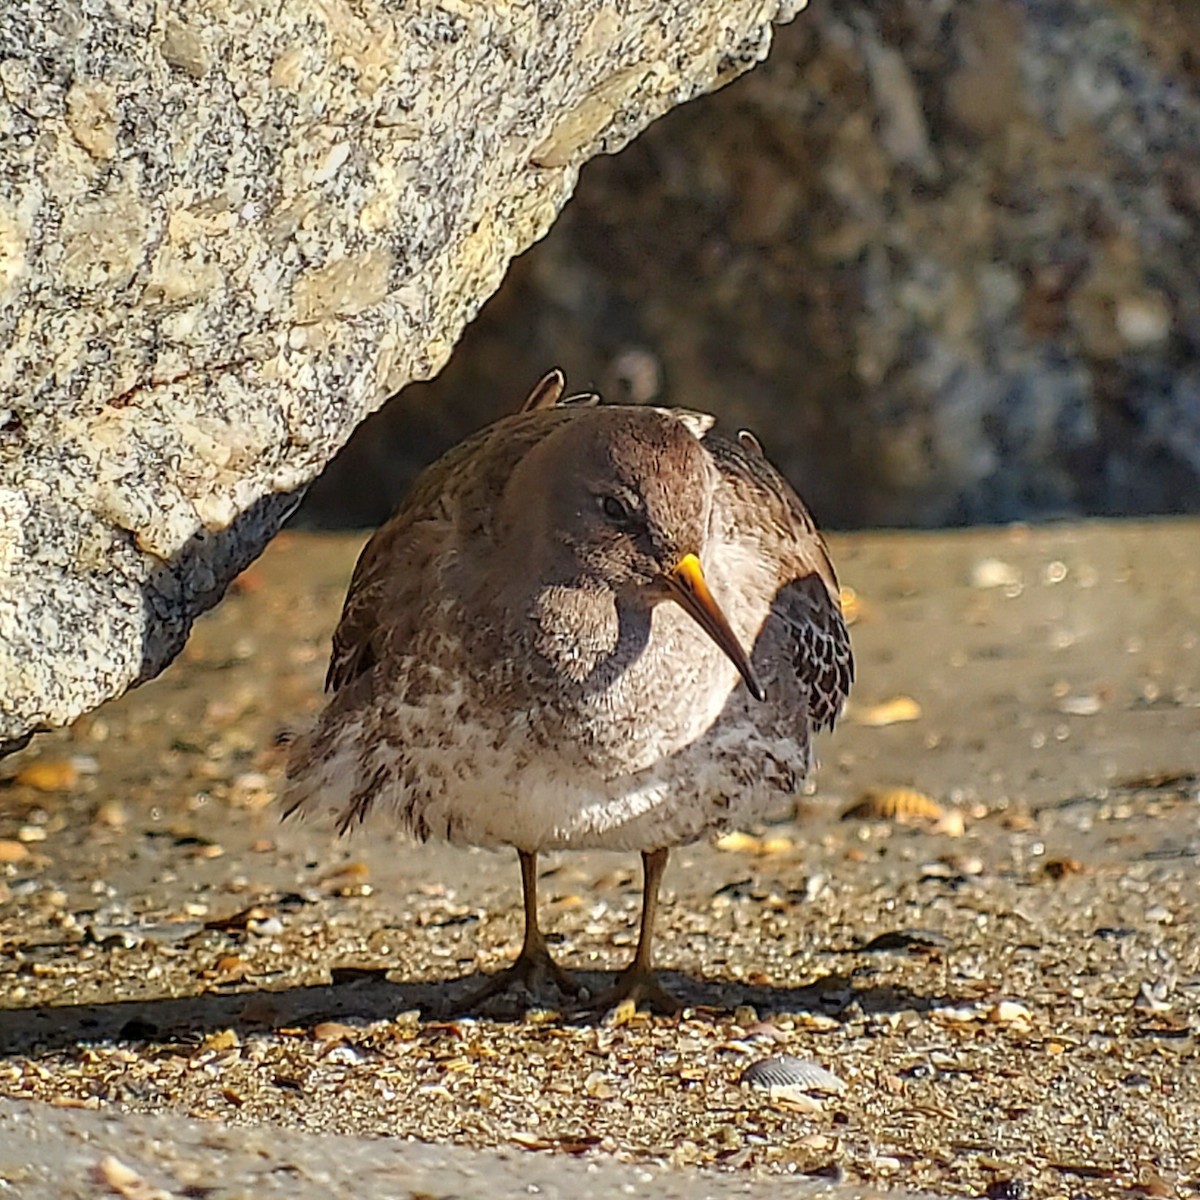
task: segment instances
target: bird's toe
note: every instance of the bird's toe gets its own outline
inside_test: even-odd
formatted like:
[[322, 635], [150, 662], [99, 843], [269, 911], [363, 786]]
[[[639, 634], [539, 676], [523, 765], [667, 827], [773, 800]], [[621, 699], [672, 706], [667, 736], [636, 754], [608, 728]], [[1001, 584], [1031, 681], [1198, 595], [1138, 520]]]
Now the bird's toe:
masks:
[[667, 991], [654, 971], [631, 965], [618, 976], [613, 986], [589, 1003], [589, 1007], [599, 1011], [610, 1012], [627, 1008], [632, 1012], [644, 1009], [663, 1015], [673, 1015], [679, 1012], [683, 1006], [677, 998]]
[[538, 1002], [578, 996], [582, 988], [572, 975], [557, 964], [545, 949], [534, 952], [523, 952], [510, 966], [494, 974], [479, 987], [467, 995], [457, 1006], [460, 1011], [469, 1011], [498, 996], [520, 996]]

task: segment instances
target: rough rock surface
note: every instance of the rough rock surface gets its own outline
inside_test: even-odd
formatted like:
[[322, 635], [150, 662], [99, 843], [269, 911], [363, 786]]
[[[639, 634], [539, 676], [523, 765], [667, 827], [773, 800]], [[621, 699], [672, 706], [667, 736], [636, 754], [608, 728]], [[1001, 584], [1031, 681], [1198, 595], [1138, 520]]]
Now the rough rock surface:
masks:
[[308, 0], [264, 10], [228, 0], [110, 6], [30, 0], [0, 7], [0, 744], [43, 724], [58, 725], [160, 669], [180, 646], [190, 623], [274, 532], [301, 489], [370, 410], [408, 381], [432, 375], [515, 254], [546, 233], [590, 154], [616, 150], [665, 109], [730, 80], [766, 55], [774, 21], [794, 16], [796, 0], [731, 0], [699, 7], [685, 0], [476, 3], [426, 0], [397, 10], [383, 0]]
[[1200, 27], [1194, 0], [1063, 0], [1025, 5], [1002, 0], [851, 0], [817, 6], [779, 35], [768, 63], [727, 90], [670, 116], [617, 158], [588, 165], [575, 198], [549, 237], [518, 263], [432, 387], [416, 386], [362, 429], [346, 465], [359, 482], [352, 506], [345, 472], [319, 484], [323, 518], [376, 521], [403, 489], [416, 429], [428, 432], [431, 452], [511, 404], [548, 361], [560, 361], [577, 384], [708, 408], [758, 431], [826, 524], [936, 524], [1087, 513], [1169, 512], [1200, 507]]
[[[383, 1137], [360, 1138], [317, 1135], [265, 1125], [251, 1128], [178, 1118], [65, 1110], [44, 1105], [0, 1102], [0, 1178], [27, 1200], [111, 1200], [114, 1194], [160, 1200], [196, 1193], [259, 1200], [358, 1200], [365, 1195], [440, 1200], [524, 1200], [532, 1194], [547, 1200], [575, 1200], [579, 1196], [666, 1200], [774, 1200], [780, 1189], [779, 1180], [748, 1182], [732, 1173], [674, 1171], [616, 1162], [579, 1162], [557, 1155], [523, 1153], [518, 1149], [483, 1151]], [[819, 1179], [790, 1182], [789, 1192], [801, 1191], [806, 1200], [915, 1200], [916, 1193]]]

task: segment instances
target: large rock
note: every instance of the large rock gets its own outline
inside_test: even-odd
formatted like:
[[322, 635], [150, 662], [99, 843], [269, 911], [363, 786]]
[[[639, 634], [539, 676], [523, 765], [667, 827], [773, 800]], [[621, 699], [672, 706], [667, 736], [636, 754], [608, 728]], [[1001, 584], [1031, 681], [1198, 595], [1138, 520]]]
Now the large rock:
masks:
[[773, 22], [793, 16], [797, 0], [605, 0], [387, 3], [383, 0], [306, 0], [268, 7], [232, 0], [94, 5], [75, 0], [27, 0], [0, 9], [0, 741], [14, 742], [39, 725], [58, 725], [160, 669], [180, 647], [190, 624], [273, 534], [303, 488], [369, 411], [406, 382], [433, 375], [512, 257], [546, 232], [590, 154], [618, 149], [665, 109], [724, 83], [766, 56]]
[[548, 238], [518, 262], [435, 383], [410, 389], [352, 440], [345, 467], [319, 483], [313, 518], [376, 521], [404, 488], [418, 430], [428, 438], [427, 454], [511, 404], [548, 361], [560, 361], [578, 385], [708, 408], [757, 430], [826, 523], [938, 524], [1067, 514], [1200, 510], [1200, 21], [1195, 0], [844, 0], [816, 6], [779, 36], [768, 62], [726, 91], [673, 113], [620, 156], [588, 165], [576, 196]]

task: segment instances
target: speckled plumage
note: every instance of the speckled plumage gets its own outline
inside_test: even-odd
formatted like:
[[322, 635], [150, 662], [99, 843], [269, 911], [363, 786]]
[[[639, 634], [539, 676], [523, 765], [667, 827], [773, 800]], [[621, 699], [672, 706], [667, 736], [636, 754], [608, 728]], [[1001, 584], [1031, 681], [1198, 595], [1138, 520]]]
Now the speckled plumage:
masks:
[[[525, 409], [459, 445], [423, 474], [398, 512], [369, 542], [356, 566], [334, 642], [326, 686], [333, 695], [313, 730], [295, 742], [289, 764], [288, 811], [330, 807], [344, 828], [375, 810], [416, 836], [535, 852], [569, 847], [661, 851], [754, 816], [778, 795], [794, 792], [810, 765], [810, 733], [835, 722], [851, 683], [852, 660], [834, 573], [822, 540], [802, 504], [750, 437], [729, 442], [711, 431], [712, 418], [669, 410], [549, 402], [535, 391]], [[663, 587], [675, 562], [693, 554], [766, 696], [756, 700], [731, 657]]]

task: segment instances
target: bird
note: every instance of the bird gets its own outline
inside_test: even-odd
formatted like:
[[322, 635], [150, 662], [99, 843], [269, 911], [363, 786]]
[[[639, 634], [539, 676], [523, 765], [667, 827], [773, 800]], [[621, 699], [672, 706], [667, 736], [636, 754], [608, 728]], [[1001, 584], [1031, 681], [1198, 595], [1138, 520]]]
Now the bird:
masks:
[[520, 953], [469, 1000], [473, 1005], [514, 988], [579, 996], [581, 986], [552, 957], [538, 921], [538, 855], [556, 850], [599, 849], [641, 852], [644, 887], [635, 957], [594, 1004], [608, 1008], [624, 1002], [670, 1014], [680, 1007], [653, 970], [652, 942], [661, 880], [671, 849], [743, 824], [797, 790], [812, 765], [811, 735], [835, 725], [854, 679], [854, 662], [833, 563], [809, 512], [748, 431], [726, 439], [711, 415], [678, 408], [603, 403], [595, 393], [565, 395], [565, 376], [556, 368], [540, 380], [522, 406], [454, 447], [419, 476], [396, 512], [367, 542], [355, 567], [332, 643], [325, 710], [289, 747], [284, 815], [330, 810], [341, 834], [369, 817], [384, 819], [417, 840], [516, 850], [521, 871], [525, 925]]

